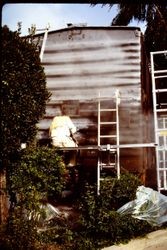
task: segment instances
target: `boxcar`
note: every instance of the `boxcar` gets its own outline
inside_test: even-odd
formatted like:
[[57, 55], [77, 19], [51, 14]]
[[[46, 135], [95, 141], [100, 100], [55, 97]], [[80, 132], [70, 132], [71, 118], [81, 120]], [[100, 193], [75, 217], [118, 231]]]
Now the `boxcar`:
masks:
[[[77, 139], [80, 146], [88, 147], [88, 150], [81, 150], [80, 155], [80, 163], [89, 171], [97, 167], [97, 150], [89, 150], [89, 146], [97, 145], [98, 111], [98, 101], [99, 97], [106, 100], [106, 108], [114, 107], [115, 99], [115, 93], [118, 89], [120, 95], [119, 116], [119, 141], [120, 145], [141, 144], [149, 143], [153, 141], [152, 96], [151, 92], [148, 62], [145, 54], [142, 34], [139, 28], [135, 27], [94, 27], [70, 26], [63, 29], [48, 32], [42, 59], [42, 64], [44, 68], [47, 81], [47, 86], [52, 95], [47, 105], [44, 119], [40, 121], [39, 126], [38, 140], [42, 143], [46, 143], [49, 138], [49, 127], [53, 117], [65, 111], [71, 118], [77, 129]], [[155, 162], [154, 148], [144, 147], [138, 147], [124, 148], [120, 149], [120, 161], [121, 171], [127, 171], [138, 174], [142, 179], [145, 184], [154, 185], [156, 181]], [[111, 126], [102, 127], [106, 134], [110, 134], [114, 133], [115, 128]], [[115, 145], [113, 137], [109, 142], [105, 139], [100, 143], [104, 145], [108, 144]], [[114, 120], [113, 114], [103, 113], [105, 119]], [[40, 34], [35, 36], [41, 39], [41, 44], [44, 34]]]

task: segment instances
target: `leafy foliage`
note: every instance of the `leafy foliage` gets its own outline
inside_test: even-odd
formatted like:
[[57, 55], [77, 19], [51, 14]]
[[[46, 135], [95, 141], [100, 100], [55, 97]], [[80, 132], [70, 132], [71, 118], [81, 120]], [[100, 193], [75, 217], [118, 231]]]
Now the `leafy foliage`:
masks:
[[30, 147], [23, 152], [20, 157], [20, 163], [16, 162], [15, 165], [13, 162], [12, 168], [9, 174], [9, 178], [8, 187], [9, 193], [16, 194], [17, 198], [18, 196], [17, 202], [17, 206], [22, 206], [26, 209], [30, 211], [35, 208], [36, 204], [43, 199], [47, 200], [48, 196], [53, 196], [58, 197], [60, 196], [65, 184], [65, 166], [62, 159], [58, 154], [54, 148], [44, 147]]
[[41, 204], [46, 202], [49, 196], [59, 197], [65, 185], [65, 166], [61, 156], [60, 157], [54, 148], [44, 147], [31, 147], [20, 152], [19, 161], [13, 161], [8, 177], [8, 190], [11, 198], [10, 203], [10, 211], [7, 224], [3, 230], [0, 230], [0, 245], [4, 249], [16, 249], [20, 250], [25, 249], [32, 250], [39, 249], [40, 245], [40, 240], [37, 228], [39, 224], [37, 215], [46, 212], [41, 209]]
[[[23, 208], [23, 204], [25, 209], [37, 209], [37, 207], [33, 205], [33, 203], [40, 200], [34, 194], [38, 192], [45, 193], [45, 186], [49, 192], [53, 192], [54, 181], [52, 183], [51, 176], [54, 179], [54, 174], [59, 174], [51, 171], [54, 167], [59, 168], [61, 161], [59, 163], [59, 156], [55, 155], [57, 159], [53, 165], [52, 162], [54, 157], [53, 150], [45, 147], [37, 150], [29, 149], [29, 155], [27, 150], [21, 158], [21, 167], [17, 170], [16, 166], [14, 167], [14, 171], [11, 177], [13, 181], [13, 191], [18, 190], [19, 197], [21, 197], [15, 208], [8, 225], [7, 236], [4, 240], [5, 244], [9, 244], [10, 247], [17, 246], [17, 249], [23, 249], [22, 245], [29, 247], [25, 249], [43, 249], [42, 246], [50, 246], [57, 249], [61, 249], [86, 250], [90, 249], [95, 250], [101, 249], [116, 243], [125, 242], [135, 237], [144, 235], [147, 233], [157, 229], [149, 224], [147, 222], [135, 219], [128, 215], [121, 215], [116, 210], [129, 201], [135, 199], [137, 187], [141, 184], [139, 179], [133, 175], [129, 174], [121, 175], [121, 179], [113, 178], [101, 184], [101, 192], [98, 196], [96, 184], [92, 185], [86, 184], [82, 195], [76, 203], [75, 206], [80, 215], [77, 222], [77, 226], [73, 228], [67, 218], [57, 219], [53, 219], [46, 231], [36, 232], [36, 221], [32, 220], [28, 221], [25, 216], [25, 211]], [[29, 189], [27, 180], [28, 176], [31, 176], [34, 175], [30, 184], [31, 189]], [[23, 236], [21, 242], [17, 240], [20, 231]], [[46, 178], [46, 182], [41, 186], [42, 178]], [[24, 189], [20, 189], [21, 183], [22, 179]], [[55, 187], [56, 191], [58, 186], [59, 185], [60, 178]], [[64, 171], [57, 170], [63, 175]], [[26, 196], [30, 203], [26, 203]], [[45, 168], [44, 165], [48, 168], [41, 174]], [[47, 173], [51, 175], [47, 177], [46, 177]], [[58, 192], [62, 188], [58, 188]], [[19, 175], [20, 179], [16, 176]]]
[[[93, 244], [92, 249], [100, 249], [103, 247], [120, 242], [127, 241], [132, 238], [141, 235], [145, 234], [154, 229], [147, 222], [141, 221], [135, 219], [130, 216], [118, 214], [116, 210], [129, 201], [135, 199], [137, 187], [142, 184], [139, 179], [133, 175], [129, 174], [124, 174], [126, 175], [122, 175], [120, 179], [112, 178], [102, 183], [100, 195], [97, 195], [97, 189], [96, 185], [90, 186], [91, 185], [86, 185], [79, 207], [81, 214], [81, 223], [83, 228], [78, 234], [78, 238], [82, 239], [82, 237], [87, 238], [87, 245]], [[72, 249], [83, 249], [78, 246]], [[89, 247], [85, 247], [85, 249], [90, 249]]]
[[18, 208], [12, 215], [6, 226], [2, 229], [1, 227], [0, 234], [0, 249], [7, 250], [11, 250], [15, 249], [22, 250], [28, 249], [26, 250], [35, 250], [39, 249], [39, 245], [40, 245], [37, 241], [38, 237], [37, 232], [34, 221], [32, 220], [26, 220], [20, 213]]
[[[111, 23], [111, 25], [122, 26], [127, 26], [131, 21], [136, 20], [140, 22], [145, 22], [146, 24], [146, 28], [144, 36], [145, 43], [146, 47], [146, 51], [149, 56], [150, 51], [155, 51], [166, 50], [167, 48], [167, 4], [163, 1], [154, 3], [154, 2], [145, 3], [133, 0], [135, 1], [128, 3], [124, 1], [118, 1], [118, 12], [116, 16], [114, 18]], [[104, 4], [101, 6], [108, 5], [111, 10], [114, 4]], [[92, 3], [93, 7], [97, 4]]]
[[34, 45], [30, 43], [25, 38], [21, 38], [18, 32], [11, 32], [6, 25], [2, 29], [2, 44], [2, 56], [1, 58], [2, 62], [1, 77], [2, 81], [1, 94], [1, 127], [2, 131], [1, 136], [1, 143], [3, 146], [1, 153], [1, 157], [3, 168], [5, 168], [11, 155], [16, 153], [19, 149], [22, 142], [29, 142], [33, 140], [37, 130], [36, 125], [45, 112], [45, 106], [50, 94], [49, 93], [46, 88], [46, 80], [43, 68], [39, 58], [39, 53]]
[[165, 5], [161, 5], [157, 4], [159, 5], [154, 6], [154, 12], [150, 8], [150, 13], [153, 13], [151, 17], [151, 14], [147, 21], [147, 28], [144, 35], [147, 52], [154, 51], [166, 50], [167, 48], [167, 4]]
[[106, 211], [116, 210], [126, 203], [134, 199], [135, 199], [137, 187], [141, 184], [140, 180], [135, 176], [131, 174], [125, 174], [120, 176], [120, 179], [115, 178], [111, 178], [106, 181], [101, 181], [100, 195], [97, 195], [97, 189], [96, 185], [90, 186], [88, 183], [85, 187], [84, 194], [81, 199], [81, 204], [80, 208], [82, 212], [86, 217], [89, 222], [91, 222], [91, 218], [92, 218], [96, 219], [97, 217], [94, 213], [98, 213], [101, 208]]
[[[97, 188], [96, 184], [92, 185], [87, 183], [81, 197], [79, 197], [79, 200], [76, 206], [80, 212], [80, 218], [78, 226], [76, 229], [68, 228], [68, 224], [64, 223], [65, 228], [59, 228], [54, 227], [54, 231], [49, 230], [42, 235], [49, 244], [49, 241], [59, 243], [63, 249], [84, 250], [99, 250], [110, 245], [122, 242], [126, 242], [133, 238], [138, 236], [142, 236], [149, 232], [155, 229], [146, 222], [135, 219], [128, 215], [121, 215], [115, 210], [127, 202], [131, 200], [136, 198], [136, 191], [137, 187], [141, 184], [140, 180], [135, 176], [130, 174], [121, 175], [121, 179], [113, 178], [107, 181], [102, 182], [100, 195], [97, 195]], [[64, 237], [60, 235], [60, 229], [63, 233]]]
[[151, 52], [149, 51], [154, 51], [165, 50], [167, 45], [167, 4], [163, 3], [151, 3], [147, 4], [141, 3], [135, 3], [135, 0], [134, 3], [129, 4], [127, 3], [122, 3], [118, 4], [119, 11], [115, 18], [113, 19], [112, 24], [113, 25], [128, 25], [133, 19], [139, 21], [146, 22], [146, 30], [144, 35], [146, 46], [147, 53]]

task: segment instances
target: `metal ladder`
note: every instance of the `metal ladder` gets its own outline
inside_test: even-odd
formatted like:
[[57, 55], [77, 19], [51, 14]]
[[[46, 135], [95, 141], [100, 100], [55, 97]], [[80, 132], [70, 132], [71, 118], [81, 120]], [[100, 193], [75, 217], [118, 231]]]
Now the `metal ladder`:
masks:
[[[156, 159], [157, 181], [157, 188], [159, 192], [163, 191], [167, 191], [167, 80], [167, 64], [165, 70], [163, 64], [163, 70], [161, 67], [157, 68], [158, 65], [156, 64], [155, 59], [158, 56], [163, 56], [164, 54], [164, 61], [165, 59], [165, 53], [167, 57], [167, 51], [158, 51], [156, 52], [151, 52], [151, 65], [152, 87], [153, 102], [154, 122], [155, 135], [156, 151]], [[166, 59], [167, 62], [167, 58]]]
[[[102, 178], [101, 175], [102, 170], [107, 169], [115, 169], [117, 173], [117, 176], [119, 179], [120, 175], [120, 158], [119, 137], [119, 111], [120, 97], [119, 92], [120, 91], [116, 90], [115, 95], [115, 107], [113, 108], [106, 108], [102, 107], [102, 102], [107, 100], [100, 98], [100, 94], [99, 93], [98, 108], [98, 146], [99, 150], [98, 154], [97, 173], [97, 193], [99, 196], [100, 192], [100, 181], [103, 180], [107, 180], [107, 178]], [[107, 126], [105, 125], [114, 126], [115, 126], [115, 134], [102, 134], [102, 126]], [[114, 117], [114, 122], [113, 120], [105, 121], [102, 120], [102, 113], [103, 115], [105, 111], [106, 112], [106, 116], [112, 113]], [[115, 148], [113, 148], [113, 144], [112, 143], [112, 149], [110, 143], [104, 144], [101, 143], [104, 138], [109, 141], [111, 138], [115, 139]], [[104, 156], [105, 154], [106, 158], [104, 160]]]

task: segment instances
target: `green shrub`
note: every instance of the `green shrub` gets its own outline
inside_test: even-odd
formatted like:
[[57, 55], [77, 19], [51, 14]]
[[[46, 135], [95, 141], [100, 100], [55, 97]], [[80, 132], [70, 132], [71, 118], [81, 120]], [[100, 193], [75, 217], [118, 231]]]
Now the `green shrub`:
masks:
[[4, 248], [13, 250], [17, 249], [20, 250], [27, 249], [25, 250], [38, 249], [40, 240], [38, 232], [37, 234], [37, 229], [39, 225], [37, 214], [44, 212], [40, 208], [41, 203], [50, 196], [58, 197], [60, 196], [65, 184], [65, 166], [61, 156], [59, 156], [55, 149], [50, 148], [46, 147], [30, 147], [20, 153], [20, 158], [15, 161], [11, 167], [11, 170], [8, 174], [8, 189], [11, 199], [8, 221], [6, 226], [3, 229], [1, 233], [2, 237], [0, 243]]
[[141, 185], [141, 181], [135, 175], [127, 173], [120, 176], [120, 179], [116, 178], [111, 178], [111, 180], [105, 181], [105, 180], [101, 182], [101, 186], [100, 190], [101, 194], [99, 197], [100, 201], [102, 207], [106, 208], [108, 210], [116, 210], [128, 202], [135, 199], [136, 197], [136, 191], [139, 185], [140, 186]]
[[[93, 245], [94, 249], [100, 249], [106, 246], [112, 245], [112, 244], [129, 240], [134, 237], [142, 235], [154, 230], [147, 222], [138, 220], [126, 215], [120, 215], [116, 210], [126, 203], [136, 198], [136, 193], [137, 187], [142, 184], [139, 179], [135, 176], [131, 174], [125, 174], [120, 177], [120, 179], [115, 178], [102, 182], [100, 190], [100, 195], [97, 195], [97, 186], [93, 185], [91, 186], [87, 184], [85, 186], [85, 190], [81, 198], [79, 205], [79, 209], [81, 213], [82, 235], [84, 231], [86, 239], [90, 239]], [[90, 249], [89, 247], [84, 249]], [[95, 240], [92, 239], [95, 238]]]
[[45, 113], [46, 104], [50, 96], [46, 86], [46, 77], [39, 57], [39, 53], [36, 46], [32, 43], [30, 43], [28, 38], [20, 37], [20, 33], [10, 31], [8, 27], [6, 26], [1, 28], [2, 47], [1, 54], [1, 104], [1, 143], [3, 146], [1, 149], [1, 159], [2, 161], [0, 167], [4, 169], [6, 168], [10, 168], [10, 163], [6, 163], [12, 155], [16, 153], [20, 149], [20, 145], [23, 141], [27, 143], [34, 140], [37, 131], [37, 127], [36, 125]]
[[92, 185], [86, 184], [80, 201], [79, 208], [85, 220], [89, 223], [94, 224], [93, 219], [96, 224], [97, 213], [98, 215], [102, 209], [108, 213], [108, 211], [116, 210], [129, 201], [135, 199], [137, 187], [141, 184], [140, 180], [135, 176], [131, 174], [124, 174], [126, 175], [121, 175], [120, 179], [115, 178], [111, 178], [105, 181], [101, 181], [100, 194], [101, 195], [97, 195], [97, 186], [96, 184]]
[[23, 250], [35, 250], [39, 249], [39, 245], [40, 245], [37, 240], [38, 237], [37, 232], [36, 226], [33, 220], [26, 220], [20, 212], [18, 208], [17, 210], [11, 214], [7, 224], [3, 229], [0, 234], [0, 249], [7, 250], [16, 250], [14, 249]]
[[[8, 247], [17, 246], [17, 250], [22, 250], [22, 246], [27, 244], [28, 248], [25, 249], [47, 249], [47, 246], [52, 248], [57, 247], [63, 250], [98, 250], [116, 243], [125, 242], [135, 237], [144, 235], [156, 229], [149, 225], [147, 222], [135, 219], [128, 215], [122, 215], [117, 212], [118, 208], [130, 200], [135, 199], [137, 187], [141, 184], [138, 178], [133, 175], [128, 174], [122, 175], [120, 179], [112, 178], [110, 180], [101, 183], [100, 195], [97, 195], [97, 186], [86, 184], [82, 196], [76, 206], [80, 212], [80, 216], [78, 225], [74, 230], [66, 218], [62, 219], [53, 219], [47, 226], [47, 230], [43, 231], [37, 233], [36, 223], [34, 220], [30, 221], [26, 221], [25, 218], [22, 222], [17, 215], [13, 221], [13, 225], [10, 220], [8, 230], [8, 235], [6, 243]], [[31, 150], [24, 154], [22, 163], [24, 167], [20, 169], [22, 178], [24, 184], [24, 174], [28, 175], [29, 172], [33, 173], [36, 168], [36, 178], [41, 172], [34, 166], [43, 166], [41, 158], [45, 157], [48, 166], [50, 165], [49, 163], [53, 160], [50, 154], [51, 152], [53, 153], [52, 149], [40, 148], [32, 152]], [[20, 231], [22, 236], [21, 242], [24, 241], [20, 246], [20, 242], [16, 240]], [[38, 183], [37, 190], [45, 192], [42, 185]], [[24, 170], [29, 166], [33, 171], [24, 172]], [[50, 181], [49, 185], [53, 185], [49, 177], [46, 177], [46, 181]], [[21, 206], [16, 206], [14, 213], [21, 208]], [[18, 180], [15, 175], [14, 181]], [[14, 187], [19, 187], [19, 182], [18, 184]], [[52, 176], [54, 172], [50, 171]], [[46, 158], [50, 155], [49, 160]], [[47, 190], [53, 191], [52, 188]], [[41, 178], [45, 178], [42, 174]], [[11, 236], [14, 231], [14, 236]], [[60, 157], [56, 155], [57, 159]], [[52, 167], [48, 167], [49, 170]], [[20, 209], [22, 215], [22, 208], [21, 210]]]
[[14, 192], [17, 196], [17, 203], [18, 201], [20, 206], [22, 204], [25, 208], [29, 210], [34, 209], [36, 204], [42, 199], [47, 199], [48, 196], [54, 195], [55, 197], [60, 196], [63, 189], [65, 185], [65, 166], [63, 162], [62, 157], [58, 155], [57, 151], [55, 149], [47, 147], [30, 147], [23, 152], [20, 157], [20, 161], [17, 161], [12, 168], [9, 174], [9, 180], [8, 184], [9, 194]]

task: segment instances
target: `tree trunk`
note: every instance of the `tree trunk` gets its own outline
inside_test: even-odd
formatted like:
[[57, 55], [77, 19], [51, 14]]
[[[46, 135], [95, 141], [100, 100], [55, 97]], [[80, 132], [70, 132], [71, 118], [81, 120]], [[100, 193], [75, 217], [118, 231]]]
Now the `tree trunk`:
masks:
[[0, 224], [6, 223], [5, 222], [7, 218], [8, 212], [8, 202], [6, 188], [6, 171], [4, 170], [2, 171], [0, 171]]

